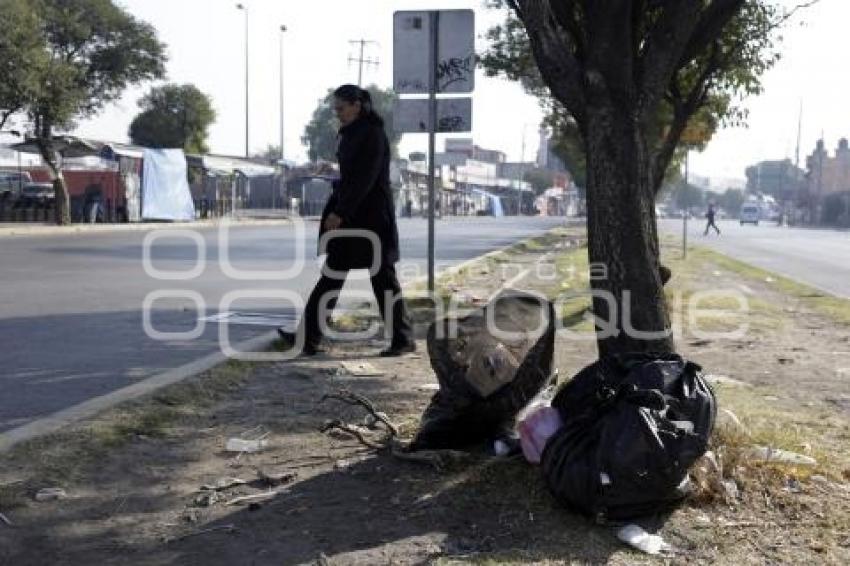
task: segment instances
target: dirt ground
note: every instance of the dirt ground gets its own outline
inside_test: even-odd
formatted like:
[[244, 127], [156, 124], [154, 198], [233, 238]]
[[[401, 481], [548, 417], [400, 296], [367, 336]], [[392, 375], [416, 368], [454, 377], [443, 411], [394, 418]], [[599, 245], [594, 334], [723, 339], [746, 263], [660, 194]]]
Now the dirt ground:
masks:
[[[252, 365], [233, 362], [139, 402], [122, 406], [72, 430], [17, 447], [0, 461], [0, 512], [11, 524], [0, 521], [0, 565], [74, 564], [484, 564], [651, 563], [661, 560], [631, 551], [617, 540], [612, 527], [598, 526], [556, 504], [546, 491], [537, 469], [518, 458], [495, 458], [486, 446], [439, 468], [366, 447], [350, 435], [318, 431], [329, 419], [362, 424], [366, 411], [322, 396], [345, 388], [370, 398], [409, 438], [436, 385], [422, 340], [419, 355], [390, 360], [374, 357], [381, 344], [336, 342], [330, 355], [314, 359]], [[688, 323], [676, 340], [683, 355], [701, 364], [716, 384], [721, 406], [739, 417], [740, 426], [722, 420], [713, 447], [722, 463], [724, 480], [735, 482], [738, 495], [702, 490], [673, 514], [650, 522], [676, 550], [665, 563], [766, 564], [850, 564], [850, 427], [850, 327], [811, 303], [805, 292], [792, 295], [771, 277], [703, 250], [694, 250], [687, 262], [680, 261], [673, 242], [666, 242], [665, 261], [675, 272], [667, 293], [686, 304], [695, 292], [720, 289], [739, 290], [749, 301], [749, 314], [730, 314], [738, 305], [710, 296], [701, 307], [716, 309], [704, 317], [702, 331], [717, 331], [744, 320], [750, 329], [735, 339], [697, 337]], [[585, 249], [575, 247], [575, 235], [561, 233], [518, 246], [442, 281], [445, 294], [463, 292], [468, 303], [477, 304], [504, 282], [554, 295], [587, 287]], [[819, 461], [815, 467], [757, 465], [741, 455], [749, 444], [770, 445], [810, 455]], [[558, 337], [556, 363], [563, 380], [595, 358], [595, 343]], [[257, 454], [228, 454], [224, 445], [230, 437], [263, 438], [270, 446]], [[561, 313], [573, 331], [590, 329], [581, 316], [587, 302], [574, 298], [564, 303]], [[341, 361], [368, 361], [383, 375], [359, 377], [339, 370]], [[33, 494], [45, 487], [63, 487], [68, 498], [38, 503]], [[248, 483], [211, 492], [200, 487], [235, 477]], [[236, 497], [268, 494], [267, 499], [239, 502]]]

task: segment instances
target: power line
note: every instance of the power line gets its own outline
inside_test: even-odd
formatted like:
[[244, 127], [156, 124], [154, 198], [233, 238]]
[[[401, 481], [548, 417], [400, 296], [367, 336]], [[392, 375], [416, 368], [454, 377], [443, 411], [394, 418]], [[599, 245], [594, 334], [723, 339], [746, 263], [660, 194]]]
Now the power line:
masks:
[[349, 56], [348, 61], [350, 65], [353, 62], [358, 63], [358, 86], [362, 86], [362, 76], [364, 64], [369, 65], [379, 66], [380, 62], [377, 58], [368, 58], [364, 57], [364, 53], [366, 45], [380, 45], [377, 41], [362, 39], [356, 40], [350, 40], [348, 44], [355, 45], [359, 45], [359, 57]]

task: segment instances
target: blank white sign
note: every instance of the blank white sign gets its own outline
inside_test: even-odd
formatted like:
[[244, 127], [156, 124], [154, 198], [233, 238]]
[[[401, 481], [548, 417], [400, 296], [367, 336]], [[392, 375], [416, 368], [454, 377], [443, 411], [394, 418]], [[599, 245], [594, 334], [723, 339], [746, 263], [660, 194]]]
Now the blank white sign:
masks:
[[[475, 53], [474, 48], [475, 31], [473, 10], [436, 10], [438, 22], [437, 93], [468, 93], [474, 90]], [[399, 94], [427, 94], [429, 90], [429, 60], [430, 24], [429, 11], [396, 11], [394, 17], [394, 91]]]

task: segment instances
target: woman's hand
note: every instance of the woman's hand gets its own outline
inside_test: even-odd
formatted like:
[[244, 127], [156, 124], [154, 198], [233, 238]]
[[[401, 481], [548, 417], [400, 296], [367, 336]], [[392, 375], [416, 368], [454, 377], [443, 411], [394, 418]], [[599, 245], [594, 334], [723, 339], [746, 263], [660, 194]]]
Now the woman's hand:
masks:
[[330, 213], [326, 219], [324, 224], [324, 228], [328, 231], [332, 231], [337, 229], [341, 227], [342, 223], [342, 218], [334, 213]]

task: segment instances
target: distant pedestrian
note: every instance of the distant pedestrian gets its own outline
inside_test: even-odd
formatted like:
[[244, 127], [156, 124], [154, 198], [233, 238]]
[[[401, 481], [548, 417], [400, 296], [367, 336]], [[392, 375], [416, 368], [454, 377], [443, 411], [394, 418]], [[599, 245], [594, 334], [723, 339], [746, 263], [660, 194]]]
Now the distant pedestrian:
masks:
[[[349, 270], [377, 267], [377, 271], [371, 275], [371, 285], [385, 324], [385, 332], [389, 331], [391, 338], [389, 347], [381, 352], [381, 356], [396, 356], [415, 350], [415, 343], [394, 265], [399, 259], [399, 240], [389, 176], [389, 168], [391, 153], [382, 118], [373, 110], [370, 93], [355, 85], [343, 85], [334, 92], [334, 111], [341, 124], [337, 155], [340, 172], [340, 179], [333, 182], [333, 190], [322, 215], [319, 237], [339, 229], [357, 230], [377, 239], [375, 243], [363, 236], [345, 235], [331, 238], [327, 244], [327, 256], [321, 276], [309, 298], [298, 329], [298, 337], [303, 339], [302, 355], [313, 355], [321, 351], [323, 335], [320, 321], [327, 320], [335, 305]], [[279, 333], [285, 341], [294, 342], [296, 335], [279, 328]]]
[[704, 236], [708, 235], [710, 228], [714, 228], [719, 236], [721, 232], [715, 222], [715, 218], [716, 214], [714, 209], [714, 205], [710, 203], [706, 212], [707, 224], [705, 229]]

